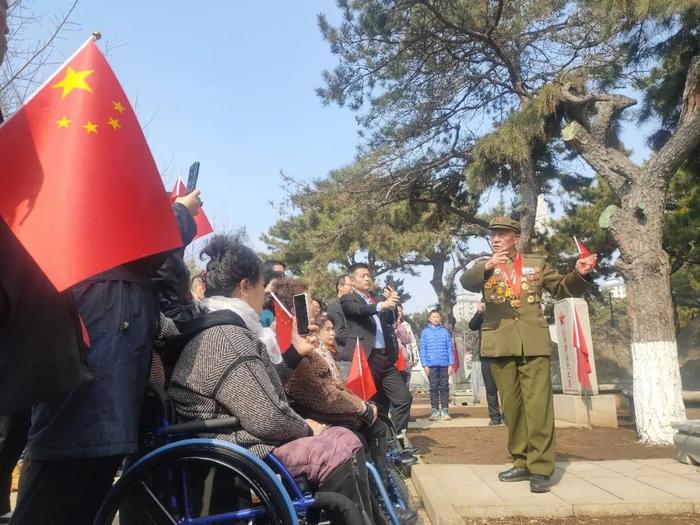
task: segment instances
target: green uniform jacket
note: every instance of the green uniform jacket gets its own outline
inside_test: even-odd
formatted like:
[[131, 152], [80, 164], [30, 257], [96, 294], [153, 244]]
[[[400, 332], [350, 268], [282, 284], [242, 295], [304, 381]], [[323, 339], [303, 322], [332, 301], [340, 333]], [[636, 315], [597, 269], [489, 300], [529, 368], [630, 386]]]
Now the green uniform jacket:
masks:
[[[465, 270], [461, 278], [461, 283], [464, 288], [470, 291], [483, 294], [487, 306], [482, 327], [481, 355], [486, 357], [525, 356], [549, 356], [551, 343], [548, 326], [540, 305], [542, 290], [547, 289], [556, 300], [581, 295], [591, 283], [575, 271], [563, 276], [557, 272], [546, 260], [544, 256], [532, 254], [521, 254], [524, 289], [520, 292], [520, 308], [512, 308], [509, 298], [505, 298], [506, 282], [500, 271], [485, 271], [484, 266], [488, 258], [478, 259], [470, 269]], [[512, 270], [510, 263], [507, 270]]]

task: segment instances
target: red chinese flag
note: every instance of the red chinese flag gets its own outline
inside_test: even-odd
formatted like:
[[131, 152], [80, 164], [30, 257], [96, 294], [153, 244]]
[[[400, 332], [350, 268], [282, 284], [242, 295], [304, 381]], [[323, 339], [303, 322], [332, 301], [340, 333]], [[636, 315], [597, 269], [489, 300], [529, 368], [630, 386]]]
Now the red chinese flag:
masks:
[[61, 291], [95, 274], [133, 260], [179, 247], [181, 243], [179, 232], [156, 166], [136, 116], [111, 68], [91, 38], [29, 99], [23, 107], [0, 127], [0, 215], [56, 288]]
[[395, 363], [395, 368], [396, 366], [397, 370], [402, 372], [407, 370], [408, 365], [405, 358], [403, 353], [403, 349], [402, 345], [398, 345], [400, 346], [397, 359]]
[[292, 338], [293, 318], [286, 309], [281, 305], [279, 303], [275, 297], [273, 300], [275, 319], [275, 329], [277, 342], [281, 352], [285, 353], [292, 344]]
[[591, 385], [589, 376], [592, 370], [590, 365], [589, 354], [585, 337], [582, 331], [580, 319], [577, 311], [575, 309], [575, 318], [572, 333], [572, 345], [576, 352], [577, 364], [577, 374], [578, 380], [583, 388], [589, 390], [591, 389]]
[[453, 373], [455, 374], [459, 371], [460, 367], [460, 362], [459, 355], [455, 339], [452, 339], [452, 344], [453, 368]]
[[[203, 209], [200, 208], [199, 213], [193, 218], [197, 228], [197, 233], [193, 239], [197, 239], [211, 233], [214, 231]], [[182, 181], [180, 177], [178, 177], [174, 187], [170, 195], [170, 200], [171, 204], [174, 203], [175, 199], [179, 197], [184, 196], [188, 193], [185, 185]]]
[[347, 389], [354, 393], [364, 401], [367, 401], [375, 395], [377, 391], [366, 357], [360, 346], [358, 338], [356, 345], [346, 384]]
[[[576, 245], [578, 253], [578, 259], [584, 258], [589, 256], [592, 254], [582, 242], [578, 240], [576, 236], [574, 236], [574, 241]], [[596, 264], [595, 262], [593, 266], [597, 265]]]

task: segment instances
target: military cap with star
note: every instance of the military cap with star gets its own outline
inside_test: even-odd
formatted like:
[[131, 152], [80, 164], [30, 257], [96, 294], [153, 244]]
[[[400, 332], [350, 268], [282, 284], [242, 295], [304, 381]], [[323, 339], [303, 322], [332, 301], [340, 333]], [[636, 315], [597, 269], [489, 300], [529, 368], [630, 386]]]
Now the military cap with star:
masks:
[[520, 234], [521, 230], [519, 222], [509, 217], [503, 216], [496, 216], [489, 222], [489, 230], [500, 229], [504, 229], [513, 231], [518, 234]]

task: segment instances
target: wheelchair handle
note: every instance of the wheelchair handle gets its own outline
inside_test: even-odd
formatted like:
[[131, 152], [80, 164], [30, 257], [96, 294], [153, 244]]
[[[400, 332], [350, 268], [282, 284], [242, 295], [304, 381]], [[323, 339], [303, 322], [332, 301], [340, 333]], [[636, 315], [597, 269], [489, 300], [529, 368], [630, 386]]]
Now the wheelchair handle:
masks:
[[234, 416], [229, 417], [204, 420], [195, 420], [168, 426], [158, 432], [161, 434], [185, 434], [208, 433], [219, 433], [217, 431], [233, 431], [241, 428], [239, 419]]

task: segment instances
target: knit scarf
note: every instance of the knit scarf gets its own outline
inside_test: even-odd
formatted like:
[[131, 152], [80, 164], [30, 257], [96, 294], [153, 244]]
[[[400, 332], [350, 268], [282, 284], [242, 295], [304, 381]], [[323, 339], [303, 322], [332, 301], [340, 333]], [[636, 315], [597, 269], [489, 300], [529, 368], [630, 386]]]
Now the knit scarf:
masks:
[[274, 364], [279, 364], [282, 360], [281, 352], [277, 343], [276, 336], [274, 332], [270, 327], [262, 327], [258, 313], [246, 302], [238, 298], [229, 298], [222, 296], [205, 297], [201, 302], [201, 306], [208, 311], [228, 310], [232, 311], [241, 317], [245, 324], [247, 329], [251, 332], [264, 344], [271, 361]]

